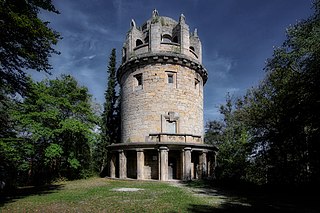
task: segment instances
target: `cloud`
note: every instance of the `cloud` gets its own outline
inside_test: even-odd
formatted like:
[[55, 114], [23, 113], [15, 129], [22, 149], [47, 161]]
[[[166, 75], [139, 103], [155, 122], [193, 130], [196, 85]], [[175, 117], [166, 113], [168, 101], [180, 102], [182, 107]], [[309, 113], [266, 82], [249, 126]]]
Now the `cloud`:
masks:
[[96, 55], [92, 55], [90, 56], [86, 56], [81, 59], [85, 60], [90, 60], [96, 57]]
[[218, 79], [221, 79], [219, 80], [228, 78], [231, 70], [235, 65], [235, 61], [230, 58], [218, 55], [218, 53], [215, 53], [214, 55], [209, 58], [207, 56], [206, 59], [204, 61], [205, 66], [206, 66], [210, 76], [214, 76], [212, 77]]
[[204, 102], [204, 119], [206, 122], [210, 120], [220, 119], [221, 117], [219, 110], [220, 105], [225, 104], [226, 96], [228, 92], [231, 96], [241, 96], [243, 91], [242, 89], [234, 87], [228, 87], [228, 85], [214, 86], [214, 85], [210, 87], [205, 87]]

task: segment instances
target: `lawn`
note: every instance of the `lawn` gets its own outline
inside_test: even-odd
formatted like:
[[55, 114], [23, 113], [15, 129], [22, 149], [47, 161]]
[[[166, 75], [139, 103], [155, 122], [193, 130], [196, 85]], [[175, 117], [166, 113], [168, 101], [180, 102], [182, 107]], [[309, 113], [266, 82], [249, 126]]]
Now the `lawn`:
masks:
[[[89, 178], [91, 179], [63, 182], [45, 187], [37, 188], [20, 188], [14, 196], [6, 196], [6, 198], [2, 198], [0, 212], [91, 212], [187, 212], [192, 206], [209, 205], [213, 205], [213, 199], [204, 198], [194, 195], [184, 188], [170, 185], [171, 184], [154, 181], [131, 181], [113, 180], [101, 178]], [[114, 191], [123, 188], [136, 188], [141, 189], [138, 191]]]
[[[176, 182], [169, 183], [156, 181], [114, 180], [96, 177], [91, 179], [61, 182], [52, 185], [40, 187], [30, 187], [20, 188], [11, 194], [2, 195], [0, 202], [0, 212], [90, 212], [171, 212], [247, 212], [320, 212], [316, 204], [318, 198], [299, 194], [295, 196], [291, 194], [290, 197], [280, 196], [267, 196], [263, 194], [243, 194], [233, 193], [211, 187], [200, 182], [193, 182], [190, 184], [180, 184]], [[127, 191], [134, 189], [140, 189], [137, 191]]]

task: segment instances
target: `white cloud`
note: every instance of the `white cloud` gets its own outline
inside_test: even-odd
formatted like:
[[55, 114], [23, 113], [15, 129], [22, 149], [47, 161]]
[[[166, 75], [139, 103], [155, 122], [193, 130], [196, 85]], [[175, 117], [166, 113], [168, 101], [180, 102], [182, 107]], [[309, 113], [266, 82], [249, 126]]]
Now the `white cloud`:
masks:
[[89, 55], [91, 56], [86, 56], [81, 59], [85, 60], [90, 60], [96, 57], [96, 55]]
[[210, 76], [211, 76], [214, 78], [220, 79], [224, 79], [228, 78], [231, 70], [235, 65], [235, 61], [230, 58], [218, 55], [218, 53], [216, 53], [212, 56], [206, 57], [206, 59], [204, 61], [205, 66], [206, 66]]

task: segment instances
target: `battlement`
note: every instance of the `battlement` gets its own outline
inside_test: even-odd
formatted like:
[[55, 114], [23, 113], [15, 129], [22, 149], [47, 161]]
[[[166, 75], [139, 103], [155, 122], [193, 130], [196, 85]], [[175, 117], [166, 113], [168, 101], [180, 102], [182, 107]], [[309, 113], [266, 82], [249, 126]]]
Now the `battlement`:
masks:
[[132, 18], [131, 27], [126, 37], [122, 52], [122, 64], [133, 58], [142, 54], [151, 53], [170, 53], [181, 54], [181, 57], [185, 56], [192, 59], [197, 63], [202, 63], [202, 48], [201, 43], [196, 30], [192, 33], [189, 32], [189, 26], [186, 24], [184, 15], [182, 13], [178, 22], [169, 17], [159, 16], [158, 11], [154, 10], [150, 19], [146, 21], [143, 25], [138, 27]]

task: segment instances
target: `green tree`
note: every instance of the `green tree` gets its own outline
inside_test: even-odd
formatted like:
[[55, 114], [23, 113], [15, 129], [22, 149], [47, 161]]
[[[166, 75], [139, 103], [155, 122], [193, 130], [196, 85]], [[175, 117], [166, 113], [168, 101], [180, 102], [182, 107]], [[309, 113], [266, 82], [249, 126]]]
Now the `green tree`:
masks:
[[58, 13], [50, 0], [30, 0], [26, 1], [16, 0], [0, 0], [0, 66], [0, 87], [6, 85], [10, 85], [10, 89], [14, 92], [24, 93], [27, 85], [25, 69], [31, 69], [48, 72], [51, 67], [47, 59], [54, 53], [59, 53], [52, 48], [57, 42], [60, 37], [58, 33], [48, 27], [48, 22], [45, 22], [38, 18], [38, 14], [40, 10], [45, 10], [51, 12]]
[[[19, 171], [16, 167], [16, 171], [20, 177], [28, 177], [27, 179], [36, 183], [42, 183], [42, 181], [48, 181], [61, 176], [71, 179], [76, 178], [81, 178], [87, 176], [90, 172], [92, 160], [92, 139], [95, 134], [94, 129], [97, 124], [97, 119], [93, 111], [91, 104], [91, 97], [88, 93], [88, 89], [78, 85], [77, 81], [71, 76], [62, 75], [61, 77], [54, 80], [45, 80], [35, 83], [29, 80], [29, 91], [13, 113], [19, 140], [14, 143], [4, 141], [2, 145], [12, 152], [16, 158], [15, 162], [25, 162], [25, 167]], [[28, 152], [18, 151], [23, 148], [28, 150]], [[5, 157], [8, 154], [4, 153]]]
[[244, 104], [241, 111], [246, 115], [246, 125], [250, 134], [250, 144], [252, 144], [252, 152], [250, 158], [250, 167], [247, 171], [247, 178], [256, 183], [262, 183], [288, 185], [320, 184], [320, 147], [319, 143], [320, 139], [320, 97], [319, 93], [320, 89], [320, 74], [319, 70], [320, 64], [320, 1], [316, 0], [312, 5], [316, 12], [307, 19], [301, 21], [287, 29], [287, 37], [282, 46], [275, 49], [272, 58], [269, 59], [266, 65], [266, 76], [259, 86], [248, 91], [247, 95], [243, 98]]
[[120, 106], [117, 94], [116, 93], [117, 82], [116, 75], [116, 50], [112, 49], [109, 60], [108, 71], [107, 70], [108, 75], [108, 79], [107, 88], [105, 92], [105, 98], [104, 107], [102, 115], [101, 128], [101, 141], [97, 145], [97, 151], [96, 149], [97, 157], [97, 163], [99, 168], [100, 175], [104, 176], [106, 174], [105, 167], [107, 163], [107, 146], [113, 143], [119, 142], [119, 132], [120, 126], [119, 122], [120, 118], [119, 119], [120, 113]]
[[[7, 144], [11, 141], [13, 145], [17, 143], [16, 134], [12, 117], [10, 113], [15, 102], [11, 95], [17, 92], [24, 96], [27, 91], [26, 69], [32, 69], [47, 72], [51, 69], [48, 59], [52, 54], [59, 53], [51, 47], [57, 43], [60, 38], [59, 34], [48, 27], [48, 22], [44, 22], [37, 17], [40, 10], [45, 10], [50, 12], [59, 13], [52, 4], [50, 0], [36, 0], [38, 1], [28, 0], [24, 1], [18, 0], [0, 0], [0, 89], [0, 142], [2, 145]], [[5, 156], [4, 148], [0, 156], [0, 170], [16, 168], [13, 164], [21, 158], [13, 157], [16, 150], [9, 149], [7, 153], [13, 153]], [[20, 166], [25, 164], [19, 161]], [[0, 177], [1, 180], [6, 177]]]
[[249, 141], [249, 137], [247, 128], [245, 125], [245, 118], [244, 113], [241, 109], [243, 104], [241, 99], [234, 100], [228, 93], [226, 100], [226, 104], [220, 106], [220, 112], [223, 116], [223, 120], [219, 121], [215, 120], [208, 123], [207, 126], [205, 138], [205, 142], [211, 144], [218, 146], [219, 150], [217, 160], [218, 164], [216, 170], [216, 178], [220, 181], [226, 181], [230, 183], [238, 183], [241, 181], [246, 181], [246, 172], [247, 166], [249, 162], [249, 156], [251, 152]]

